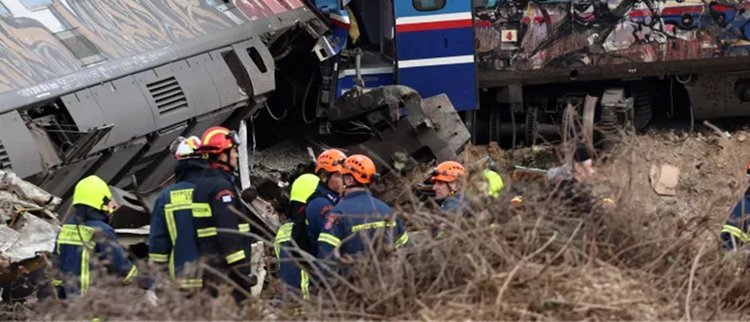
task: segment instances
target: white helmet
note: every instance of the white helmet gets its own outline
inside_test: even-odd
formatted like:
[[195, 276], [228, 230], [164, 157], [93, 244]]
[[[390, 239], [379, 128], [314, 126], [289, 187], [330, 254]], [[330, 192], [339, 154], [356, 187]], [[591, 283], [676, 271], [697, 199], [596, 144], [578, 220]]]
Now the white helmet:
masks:
[[200, 154], [196, 153], [201, 144], [200, 138], [193, 136], [186, 138], [180, 136], [174, 141], [173, 146], [176, 142], [177, 146], [173, 150], [175, 159], [180, 160], [191, 158], [196, 158], [200, 157]]

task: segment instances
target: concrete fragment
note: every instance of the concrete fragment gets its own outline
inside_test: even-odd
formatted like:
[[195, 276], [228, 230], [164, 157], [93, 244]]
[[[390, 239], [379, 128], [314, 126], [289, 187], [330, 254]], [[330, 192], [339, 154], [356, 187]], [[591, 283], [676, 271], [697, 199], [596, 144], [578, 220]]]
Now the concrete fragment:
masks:
[[676, 188], [679, 182], [679, 176], [680, 172], [678, 168], [669, 164], [665, 164], [657, 165], [655, 164], [651, 166], [650, 173], [650, 180], [652, 187], [657, 194], [664, 196], [672, 196], [676, 195]]
[[0, 190], [2, 190], [16, 194], [20, 198], [28, 202], [33, 202], [38, 206], [42, 206], [54, 211], [60, 204], [62, 200], [58, 197], [52, 195], [40, 188], [30, 183], [19, 178], [12, 172], [0, 170]]
[[257, 242], [252, 245], [251, 253], [252, 251], [251, 260], [251, 270], [253, 274], [257, 277], [257, 284], [251, 288], [251, 294], [257, 297], [259, 297], [262, 291], [265, 278], [267, 273], [266, 268], [264, 249], [264, 246], [262, 242]]

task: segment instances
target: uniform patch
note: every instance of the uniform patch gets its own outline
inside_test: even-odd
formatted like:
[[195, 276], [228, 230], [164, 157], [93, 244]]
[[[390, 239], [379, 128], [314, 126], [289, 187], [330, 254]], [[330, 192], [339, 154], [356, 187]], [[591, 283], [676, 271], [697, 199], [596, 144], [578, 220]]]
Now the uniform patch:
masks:
[[334, 206], [328, 205], [322, 208], [320, 212], [320, 215], [326, 215], [333, 207]]
[[234, 193], [230, 190], [226, 189], [218, 192], [215, 197], [216, 200], [220, 200], [225, 203], [229, 203], [233, 201], [234, 195]]
[[336, 215], [332, 214], [328, 214], [324, 217], [326, 217], [326, 222], [324, 226], [325, 231], [326, 230], [328, 230], [332, 229], [333, 225], [338, 221], [338, 217]]

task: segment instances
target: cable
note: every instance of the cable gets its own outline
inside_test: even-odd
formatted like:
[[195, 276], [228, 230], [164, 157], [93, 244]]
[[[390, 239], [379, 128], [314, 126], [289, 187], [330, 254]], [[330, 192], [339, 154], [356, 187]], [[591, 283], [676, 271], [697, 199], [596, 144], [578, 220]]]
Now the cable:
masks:
[[307, 119], [306, 113], [307, 101], [308, 96], [314, 80], [315, 76], [315, 74], [313, 74], [308, 82], [307, 86], [303, 95], [302, 102], [301, 111], [302, 119], [304, 123], [304, 124], [308, 125], [313, 123], [317, 117], [317, 115], [311, 120]]
[[676, 80], [680, 83], [684, 85], [688, 83], [692, 80], [692, 74], [689, 74], [688, 77], [688, 79], [683, 81], [684, 80], [681, 80], [679, 75], [676, 75], [674, 76]]
[[251, 174], [254, 168], [254, 162], [256, 150], [256, 138], [255, 131], [254, 120], [257, 115], [253, 116], [252, 115], [250, 119], [252, 130], [251, 135], [252, 133], [252, 142], [253, 142], [252, 146], [252, 150], [251, 159], [249, 163], [250, 170]]
[[670, 86], [669, 90], [670, 100], [670, 111], [671, 112], [667, 113], [668, 118], [672, 119], [674, 116], [674, 106], [673, 93], [673, 89], [674, 77], [670, 77]]
[[279, 117], [276, 117], [273, 113], [270, 108], [270, 106], [267, 101], [265, 103], [266, 109], [269, 115], [273, 120], [277, 121], [281, 121], [286, 118], [286, 117], [288, 114], [288, 108], [285, 108], [284, 111], [283, 115]]

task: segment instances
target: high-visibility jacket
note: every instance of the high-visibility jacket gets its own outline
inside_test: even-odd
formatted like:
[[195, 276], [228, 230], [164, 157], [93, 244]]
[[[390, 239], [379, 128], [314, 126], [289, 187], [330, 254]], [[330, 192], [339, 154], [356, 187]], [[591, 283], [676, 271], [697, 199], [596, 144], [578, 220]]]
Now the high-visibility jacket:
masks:
[[76, 214], [63, 225], [57, 236], [53, 257], [54, 264], [62, 274], [62, 279], [54, 279], [53, 283], [58, 292], [58, 297], [63, 299], [75, 295], [87, 292], [92, 284], [92, 273], [97, 273], [99, 269], [104, 268], [120, 277], [124, 285], [132, 282], [138, 274], [138, 269], [128, 258], [125, 249], [117, 242], [117, 238], [113, 228], [106, 223], [107, 215], [89, 206], [81, 205], [74, 205]]
[[310, 275], [303, 269], [301, 269], [299, 263], [294, 262], [300, 258], [294, 252], [299, 250], [292, 242], [292, 237], [293, 221], [290, 221], [280, 227], [275, 238], [274, 245], [274, 250], [277, 260], [277, 268], [279, 272], [280, 278], [287, 286], [292, 288], [295, 292], [301, 292], [303, 299], [309, 299]]
[[[204, 172], [194, 187], [192, 211], [198, 239], [198, 247], [201, 257], [206, 259], [206, 263], [223, 273], [228, 274], [231, 269], [244, 276], [251, 275], [251, 238], [237, 233], [250, 231], [250, 224], [230, 210], [230, 206], [242, 214], [248, 214], [239, 199], [239, 195], [233, 182], [233, 175], [229, 172], [222, 169], [209, 166]], [[246, 285], [242, 280], [234, 280], [249, 289], [253, 285]]]
[[499, 192], [503, 189], [504, 185], [502, 178], [498, 173], [490, 169], [486, 169], [483, 171], [483, 175], [487, 181], [488, 186], [487, 189], [487, 193], [490, 197], [497, 198], [499, 197]]
[[736, 202], [725, 224], [722, 228], [720, 235], [723, 242], [723, 247], [728, 250], [733, 250], [750, 240], [750, 234], [747, 233], [750, 225], [750, 189], [748, 189], [740, 200]]
[[[383, 234], [385, 243], [392, 243], [397, 247], [401, 247], [407, 244], [409, 238], [401, 220], [395, 218], [391, 208], [381, 201], [373, 197], [369, 191], [357, 191], [345, 195], [339, 204], [334, 207], [326, 217], [326, 221], [318, 239], [319, 248], [317, 257], [324, 260], [335, 259], [335, 250], [338, 249], [340, 255], [356, 255], [367, 249], [366, 242], [373, 239], [376, 231], [383, 230], [385, 234]], [[336, 269], [334, 261], [332, 269]]]
[[326, 221], [326, 216], [331, 209], [339, 202], [339, 196], [326, 187], [325, 183], [319, 183], [315, 191], [309, 199], [305, 208], [306, 228], [308, 240], [308, 250], [311, 255], [316, 256], [318, 252], [318, 240], [320, 232], [321, 232]]
[[193, 220], [193, 204], [192, 197], [195, 184], [201, 176], [206, 167], [206, 161], [197, 159], [178, 160], [175, 173], [176, 183], [164, 189], [159, 195], [154, 205], [150, 223], [149, 246], [149, 257], [153, 262], [167, 264], [170, 277], [179, 283], [182, 288], [202, 288], [202, 280], [198, 274], [198, 265], [199, 253], [196, 229]]

